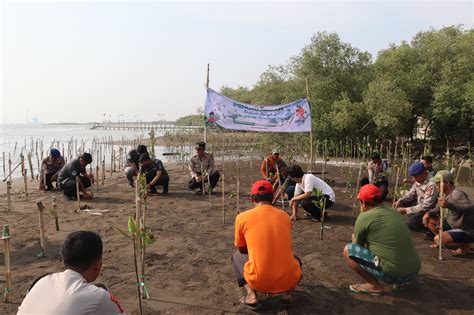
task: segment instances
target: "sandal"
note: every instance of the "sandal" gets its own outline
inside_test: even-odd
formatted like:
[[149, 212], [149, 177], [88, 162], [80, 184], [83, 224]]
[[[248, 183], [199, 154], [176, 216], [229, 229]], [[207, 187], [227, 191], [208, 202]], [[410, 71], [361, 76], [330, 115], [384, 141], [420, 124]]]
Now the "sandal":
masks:
[[261, 308], [261, 304], [257, 301], [256, 303], [247, 303], [246, 300], [247, 296], [244, 296], [239, 299], [240, 304], [244, 305], [249, 309], [253, 311], [257, 311]]
[[349, 286], [349, 290], [354, 293], [361, 294], [365, 294], [375, 296], [381, 296], [383, 293], [383, 291], [371, 291], [362, 284], [355, 284]]
[[452, 255], [452, 256], [456, 257], [465, 256], [467, 255], [467, 251], [466, 251], [461, 248], [457, 248], [459, 249], [453, 250], [451, 251]]

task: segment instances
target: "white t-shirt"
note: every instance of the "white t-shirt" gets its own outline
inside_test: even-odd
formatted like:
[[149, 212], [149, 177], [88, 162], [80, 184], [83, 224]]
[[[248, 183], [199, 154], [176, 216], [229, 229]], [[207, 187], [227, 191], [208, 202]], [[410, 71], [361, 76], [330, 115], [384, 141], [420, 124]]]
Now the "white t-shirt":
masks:
[[294, 195], [297, 196], [303, 193], [309, 192], [313, 193], [313, 188], [320, 190], [324, 193], [322, 194], [328, 195], [330, 200], [334, 203], [336, 201], [334, 192], [332, 188], [325, 182], [319, 178], [311, 174], [304, 174], [302, 178], [301, 184], [297, 183], [295, 189]]
[[24, 299], [18, 310], [17, 315], [24, 315], [28, 314], [37, 315], [43, 314], [46, 315], [94, 315], [123, 314], [117, 303], [111, 299], [115, 299], [104, 289], [87, 282], [80, 273], [66, 268], [65, 271], [49, 275], [44, 277], [38, 281]]

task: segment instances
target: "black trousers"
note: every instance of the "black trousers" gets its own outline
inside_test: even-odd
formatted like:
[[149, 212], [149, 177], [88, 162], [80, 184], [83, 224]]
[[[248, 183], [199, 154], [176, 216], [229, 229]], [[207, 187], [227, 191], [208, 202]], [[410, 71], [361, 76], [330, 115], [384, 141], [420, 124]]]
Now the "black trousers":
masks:
[[[68, 197], [76, 198], [77, 196], [76, 183], [75, 179], [68, 179], [65, 183], [61, 184], [60, 188], [64, 190], [64, 194]], [[91, 186], [91, 180], [88, 178], [81, 176], [80, 175], [80, 180], [85, 188], [86, 188]]]
[[[214, 189], [220, 177], [220, 173], [218, 171], [214, 171], [214, 173], [209, 177], [211, 188]], [[202, 183], [200, 182], [196, 182], [194, 178], [193, 178], [189, 181], [188, 185], [189, 189], [194, 189], [199, 188], [202, 192]], [[201, 173], [198, 173], [198, 175], [201, 175]]]
[[303, 199], [300, 203], [303, 209], [316, 219], [320, 220], [321, 216], [322, 208], [312, 202], [314, 200], [319, 200], [319, 198], [325, 198], [326, 200], [326, 209], [330, 208], [333, 204], [334, 203], [330, 200], [328, 195], [323, 195], [325, 196], [319, 197], [313, 196], [307, 199]]
[[50, 173], [46, 173], [44, 175], [45, 177], [45, 181], [46, 185], [45, 185], [46, 187], [45, 188], [49, 190], [53, 189], [52, 178], [52, 176], [55, 174]]
[[[150, 187], [150, 189], [152, 193], [156, 193], [157, 189], [157, 186], [163, 186], [163, 193], [168, 193], [169, 181], [170, 180], [168, 175], [162, 175], [158, 181], [157, 183]], [[147, 175], [146, 182], [148, 184], [153, 180], [155, 176]]]

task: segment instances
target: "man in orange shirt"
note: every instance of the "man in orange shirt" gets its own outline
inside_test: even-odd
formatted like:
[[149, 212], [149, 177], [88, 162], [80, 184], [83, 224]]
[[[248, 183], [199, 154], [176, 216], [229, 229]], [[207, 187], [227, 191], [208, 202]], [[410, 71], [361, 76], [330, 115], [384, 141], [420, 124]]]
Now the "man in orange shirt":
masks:
[[292, 253], [291, 221], [288, 214], [272, 206], [273, 194], [272, 186], [268, 181], [260, 180], [253, 184], [251, 190], [252, 203], [256, 203], [256, 207], [237, 215], [235, 222], [235, 246], [239, 249], [232, 256], [232, 266], [238, 281], [239, 286], [245, 288], [247, 294], [239, 300], [252, 310], [258, 310], [261, 306], [258, 300], [257, 292], [272, 294], [284, 293], [281, 302], [286, 304], [293, 302], [292, 292], [300, 280], [302, 275], [300, 259]]
[[261, 173], [263, 178], [269, 181], [273, 184], [274, 182], [278, 180], [278, 176], [276, 166], [277, 166], [280, 173], [281, 178], [285, 177], [288, 169], [286, 164], [280, 156], [278, 149], [273, 149], [271, 154], [267, 158], [263, 160], [261, 167]]

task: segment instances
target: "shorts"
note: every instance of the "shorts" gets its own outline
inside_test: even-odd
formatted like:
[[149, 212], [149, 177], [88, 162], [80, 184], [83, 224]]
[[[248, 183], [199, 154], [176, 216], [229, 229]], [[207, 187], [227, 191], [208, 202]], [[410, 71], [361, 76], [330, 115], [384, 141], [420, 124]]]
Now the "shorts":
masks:
[[351, 243], [347, 245], [348, 254], [350, 258], [357, 262], [362, 269], [374, 277], [386, 283], [391, 284], [401, 284], [406, 283], [412, 280], [416, 277], [418, 273], [414, 273], [406, 276], [401, 277], [395, 276], [390, 275], [384, 272], [380, 266], [380, 261], [379, 257], [375, 255], [367, 248], [357, 244]]
[[474, 237], [467, 233], [461, 229], [453, 229], [446, 231], [450, 236], [453, 239], [454, 243], [470, 243], [474, 242]]

